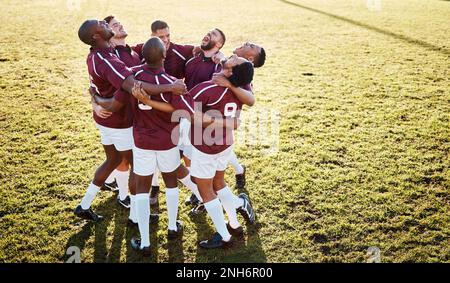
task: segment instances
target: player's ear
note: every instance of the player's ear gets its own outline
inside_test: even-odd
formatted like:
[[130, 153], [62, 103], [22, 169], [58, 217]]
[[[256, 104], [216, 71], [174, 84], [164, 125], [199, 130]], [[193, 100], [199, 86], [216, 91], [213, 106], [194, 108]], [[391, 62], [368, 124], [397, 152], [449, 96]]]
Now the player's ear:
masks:
[[98, 33], [94, 33], [92, 36], [92, 41], [94, 42], [101, 38], [100, 34]]
[[250, 63], [254, 64], [254, 57], [252, 56], [248, 57], [247, 59]]

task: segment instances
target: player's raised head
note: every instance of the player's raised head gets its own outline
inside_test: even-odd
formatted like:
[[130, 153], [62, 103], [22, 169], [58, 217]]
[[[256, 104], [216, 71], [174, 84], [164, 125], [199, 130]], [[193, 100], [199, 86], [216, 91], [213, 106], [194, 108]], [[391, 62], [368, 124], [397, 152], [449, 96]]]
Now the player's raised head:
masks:
[[105, 21], [91, 20], [86, 20], [80, 27], [78, 31], [78, 35], [81, 41], [86, 44], [91, 46], [95, 46], [101, 43], [107, 42], [114, 36], [114, 32], [112, 30]]
[[252, 63], [248, 60], [242, 57], [235, 55], [231, 55], [225, 63], [223, 72], [227, 76], [229, 80], [234, 86], [239, 87], [246, 85], [252, 82], [254, 73], [254, 67]]
[[160, 38], [163, 42], [166, 48], [166, 50], [168, 50], [170, 46], [170, 30], [168, 24], [164, 21], [160, 20], [156, 20], [152, 23], [151, 27], [152, 35], [153, 36]]
[[142, 54], [147, 64], [153, 66], [157, 66], [162, 65], [162, 63], [166, 56], [166, 49], [162, 40], [157, 37], [152, 37], [145, 43], [142, 50]]
[[105, 16], [104, 20], [113, 31], [115, 35], [114, 34], [114, 38], [119, 39], [125, 38], [129, 35], [128, 34], [124, 27], [118, 19], [113, 15], [110, 15], [106, 17]]
[[245, 42], [242, 46], [236, 48], [233, 52], [235, 54], [240, 57], [243, 57], [253, 63], [255, 68], [258, 68], [263, 66], [265, 62], [266, 55], [265, 51], [263, 47], [257, 44], [249, 42]]
[[226, 39], [225, 35], [220, 29], [216, 28], [214, 28], [207, 33], [203, 39], [200, 46], [202, 50], [207, 51], [216, 48], [219, 50], [223, 47], [226, 41]]

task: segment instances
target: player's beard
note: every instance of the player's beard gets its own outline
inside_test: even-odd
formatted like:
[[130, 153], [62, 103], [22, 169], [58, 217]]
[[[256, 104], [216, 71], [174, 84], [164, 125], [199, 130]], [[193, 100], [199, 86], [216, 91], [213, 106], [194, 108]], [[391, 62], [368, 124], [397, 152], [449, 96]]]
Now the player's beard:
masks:
[[209, 41], [206, 45], [202, 45], [200, 46], [203, 51], [207, 51], [212, 49], [215, 45], [215, 43], [211, 41]]

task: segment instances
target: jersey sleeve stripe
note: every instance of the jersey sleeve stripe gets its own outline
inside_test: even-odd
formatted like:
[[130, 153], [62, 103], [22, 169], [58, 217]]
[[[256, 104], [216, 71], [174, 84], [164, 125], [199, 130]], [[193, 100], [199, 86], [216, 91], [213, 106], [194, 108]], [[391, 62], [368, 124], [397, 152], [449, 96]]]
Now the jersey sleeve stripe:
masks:
[[[165, 98], [163, 94], [164, 93], [160, 93], [160, 95], [161, 99], [167, 103], [169, 103]], [[155, 78], [157, 85], [160, 85], [159, 79], [157, 74], [156, 76], [155, 74]]]
[[143, 70], [141, 70], [135, 73], [135, 77], [139, 75], [139, 74], [143, 72]]
[[228, 90], [228, 88], [226, 88], [217, 101], [213, 103], [209, 104], [206, 105], [208, 106], [212, 106], [220, 102], [224, 96], [225, 94]]
[[174, 81], [164, 74], [160, 75], [165, 78], [168, 82], [173, 83]]
[[183, 59], [185, 62], [186, 58], [180, 54], [177, 50], [173, 49], [171, 50], [182, 59]]
[[196, 112], [194, 110], [185, 99], [183, 95], [181, 95], [181, 98], [182, 100], [193, 114], [194, 113]]
[[105, 59], [98, 53], [97, 54], [99, 57], [101, 59], [113, 70], [115, 74], [121, 78], [123, 80], [125, 80], [125, 77], [121, 74], [113, 67], [109, 61]]
[[186, 62], [185, 66], [188, 66], [186, 65], [192, 61], [192, 60], [196, 58], [197, 57], [194, 57], [192, 58]]
[[204, 88], [196, 94], [193, 98], [195, 99], [201, 94], [205, 91], [209, 89], [218, 86], [215, 84], [208, 86]]
[[95, 63], [95, 56], [92, 56], [92, 61], [93, 69], [95, 73], [98, 77], [100, 77], [96, 70]]

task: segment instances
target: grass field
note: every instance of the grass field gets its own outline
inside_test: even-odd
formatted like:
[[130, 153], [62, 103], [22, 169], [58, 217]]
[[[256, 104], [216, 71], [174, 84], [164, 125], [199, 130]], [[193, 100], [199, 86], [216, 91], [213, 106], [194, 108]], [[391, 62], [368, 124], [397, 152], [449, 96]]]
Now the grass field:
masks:
[[[82, 262], [365, 262], [368, 246], [380, 247], [382, 262], [450, 262], [450, 2], [435, 0], [383, 0], [380, 12], [368, 10], [365, 0], [219, 1], [141, 1], [80, 1], [80, 10], [67, 8], [66, 1], [23, 1], [1, 0], [3, 35], [0, 42], [0, 262], [63, 262], [67, 260], [66, 249], [71, 246], [80, 246]], [[279, 149], [276, 154], [264, 155], [264, 144], [237, 144], [237, 154], [248, 169], [246, 189], [253, 201], [258, 218], [257, 226], [248, 228], [246, 239], [227, 251], [206, 251], [198, 249], [196, 241], [210, 236], [213, 231], [209, 217], [191, 219], [187, 216], [188, 208], [181, 203], [180, 218], [186, 223], [183, 239], [169, 245], [166, 239], [167, 221], [163, 193], [160, 202], [161, 220], [157, 226], [152, 226], [153, 256], [144, 260], [130, 248], [129, 239], [139, 231], [126, 228], [127, 213], [118, 208], [113, 193], [101, 192], [92, 206], [108, 219], [97, 226], [77, 219], [71, 212], [81, 198], [103, 156], [98, 134], [91, 117], [89, 98], [86, 94], [88, 79], [85, 61], [88, 50], [77, 38], [78, 27], [86, 18], [102, 18], [110, 14], [116, 15], [128, 30], [130, 43], [139, 43], [149, 39], [151, 22], [157, 18], [165, 19], [171, 27], [172, 41], [179, 43], [199, 43], [206, 31], [216, 26], [226, 33], [228, 40], [223, 50], [227, 55], [236, 46], [248, 40], [263, 44], [268, 54], [266, 65], [257, 71], [254, 83], [258, 103], [248, 113], [277, 109], [280, 113]], [[235, 184], [231, 167], [226, 177], [230, 184]], [[187, 189], [182, 189], [181, 199], [187, 196]]]

